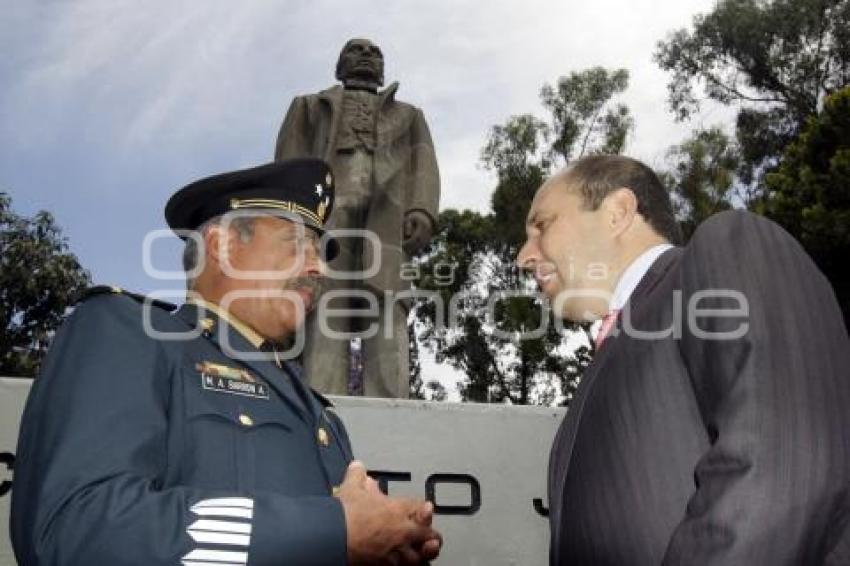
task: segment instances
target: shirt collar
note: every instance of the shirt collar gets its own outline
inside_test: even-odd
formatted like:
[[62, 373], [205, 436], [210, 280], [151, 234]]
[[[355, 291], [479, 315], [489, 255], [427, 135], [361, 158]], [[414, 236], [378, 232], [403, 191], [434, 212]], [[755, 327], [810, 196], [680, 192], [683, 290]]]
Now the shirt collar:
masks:
[[641, 280], [659, 256], [675, 246], [668, 243], [664, 243], [652, 247], [648, 249], [635, 259], [625, 270], [619, 280], [616, 286], [610, 303], [609, 310], [622, 309], [630, 297]]
[[211, 311], [240, 333], [244, 338], [258, 350], [265, 341], [263, 337], [243, 322], [215, 303], [209, 302], [197, 297], [192, 297], [187, 300], [188, 303], [194, 304], [201, 308]]

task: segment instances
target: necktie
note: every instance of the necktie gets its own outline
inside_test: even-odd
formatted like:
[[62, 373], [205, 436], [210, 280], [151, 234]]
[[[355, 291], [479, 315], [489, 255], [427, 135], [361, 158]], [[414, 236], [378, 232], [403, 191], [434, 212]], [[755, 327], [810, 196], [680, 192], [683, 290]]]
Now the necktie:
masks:
[[599, 349], [615, 325], [621, 309], [613, 309], [603, 316], [600, 329], [594, 341], [596, 350], [600, 350]]

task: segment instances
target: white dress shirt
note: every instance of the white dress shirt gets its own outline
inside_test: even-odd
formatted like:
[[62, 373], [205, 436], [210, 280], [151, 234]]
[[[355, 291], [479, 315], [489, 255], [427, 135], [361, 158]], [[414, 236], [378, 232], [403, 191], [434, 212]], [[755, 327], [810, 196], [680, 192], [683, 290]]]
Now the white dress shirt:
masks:
[[622, 309], [641, 280], [660, 255], [674, 246], [668, 243], [657, 245], [645, 251], [630, 264], [623, 273], [616, 286], [609, 306], [609, 310]]
[[[674, 246], [668, 243], [664, 243], [649, 248], [639, 256], [625, 269], [616, 286], [609, 305], [609, 310], [621, 310], [625, 305], [641, 280], [659, 256]], [[599, 332], [602, 323], [601, 319], [594, 322], [590, 329], [591, 338], [595, 340]]]

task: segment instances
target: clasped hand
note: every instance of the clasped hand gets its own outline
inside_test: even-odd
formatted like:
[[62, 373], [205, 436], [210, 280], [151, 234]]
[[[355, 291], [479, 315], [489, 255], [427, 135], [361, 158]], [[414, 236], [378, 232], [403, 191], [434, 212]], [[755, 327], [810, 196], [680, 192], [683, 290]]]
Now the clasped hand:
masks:
[[435, 559], [439, 553], [442, 543], [442, 536], [431, 527], [433, 515], [433, 505], [425, 500], [389, 497], [380, 491], [376, 482], [368, 476], [362, 463], [355, 461], [349, 465], [344, 480], [335, 493], [342, 503], [346, 520], [348, 562], [352, 565], [417, 565], [425, 561]]

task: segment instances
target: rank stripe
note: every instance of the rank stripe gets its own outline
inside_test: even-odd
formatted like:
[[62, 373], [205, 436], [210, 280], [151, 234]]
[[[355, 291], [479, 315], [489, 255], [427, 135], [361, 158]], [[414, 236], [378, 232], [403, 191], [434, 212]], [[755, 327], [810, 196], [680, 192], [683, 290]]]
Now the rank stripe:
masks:
[[[214, 520], [202, 518], [194, 521], [187, 529], [187, 533], [195, 543], [203, 545], [224, 545], [249, 548], [250, 544], [252, 528], [251, 522]], [[190, 512], [203, 517], [208, 516], [229, 517], [252, 520], [253, 514], [254, 500], [249, 498], [232, 497], [202, 500], [190, 506]], [[222, 550], [201, 547], [192, 550], [181, 558], [182, 566], [241, 566], [248, 563], [248, 551]]]
[[217, 498], [202, 500], [192, 505], [191, 510], [194, 511], [197, 509], [208, 507], [238, 507], [253, 510], [254, 504], [253, 498], [227, 497], [225, 498]]
[[234, 522], [205, 519], [201, 519], [194, 522], [188, 529], [192, 530], [244, 534], [251, 534], [252, 530], [251, 523]]
[[250, 535], [203, 531], [197, 531], [190, 528], [187, 532], [194, 541], [200, 543], [240, 546], [248, 547], [250, 544]]
[[253, 511], [249, 509], [232, 507], [209, 507], [205, 508], [194, 509], [191, 511], [200, 516], [216, 516], [236, 518], [253, 519]]
[[203, 561], [215, 563], [219, 565], [222, 563], [239, 564], [247, 564], [248, 554], [247, 552], [228, 551], [218, 550], [197, 549], [184, 556], [181, 560], [184, 564], [188, 561]]

